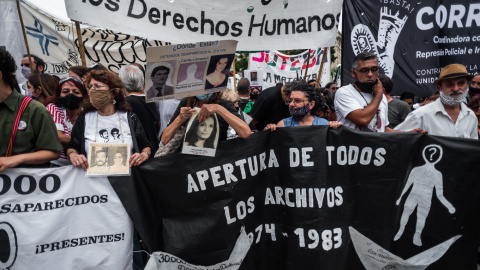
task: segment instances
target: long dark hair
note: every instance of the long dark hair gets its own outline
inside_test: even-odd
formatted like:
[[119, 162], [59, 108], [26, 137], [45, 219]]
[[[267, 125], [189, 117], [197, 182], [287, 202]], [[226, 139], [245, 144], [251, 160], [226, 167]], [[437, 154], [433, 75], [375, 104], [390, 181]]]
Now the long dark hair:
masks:
[[[114, 98], [116, 102], [114, 106], [119, 111], [130, 111], [132, 110], [130, 106], [127, 102], [124, 95], [123, 88], [123, 84], [119, 76], [112, 72], [107, 70], [91, 70], [89, 74], [87, 75], [86, 84], [89, 85], [92, 78], [100, 82], [104, 83], [108, 85], [110, 89], [119, 88], [119, 92], [114, 92], [115, 95]], [[98, 110], [91, 104], [90, 99], [84, 99], [83, 106], [85, 113]]]
[[2, 74], [2, 79], [12, 90], [16, 89], [20, 94], [20, 90], [16, 79], [15, 74], [17, 67], [15, 61], [10, 53], [3, 48], [0, 48], [0, 71]]
[[[190, 128], [186, 134], [185, 141], [186, 142], [191, 146], [195, 146], [195, 143], [199, 140], [198, 138], [197, 131], [199, 124], [198, 117], [195, 117], [190, 127]], [[210, 134], [209, 138], [206, 139], [203, 147], [206, 148], [215, 148], [214, 144], [216, 136], [217, 130], [217, 124], [216, 120], [214, 116], [212, 116], [208, 117], [214, 119], [214, 127], [211, 134]]]
[[228, 61], [227, 64], [222, 72], [223, 73], [228, 76], [228, 72], [233, 62], [234, 54], [226, 54], [224, 55], [219, 55], [211, 56], [210, 63], [207, 70], [207, 75], [214, 72], [216, 68], [217, 64], [221, 59], [226, 58], [227, 58]]

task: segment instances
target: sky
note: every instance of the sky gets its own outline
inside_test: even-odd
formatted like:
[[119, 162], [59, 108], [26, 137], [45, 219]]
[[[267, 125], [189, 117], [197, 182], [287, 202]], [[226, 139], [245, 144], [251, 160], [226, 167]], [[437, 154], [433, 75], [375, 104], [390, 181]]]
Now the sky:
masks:
[[56, 18], [69, 22], [70, 20], [67, 15], [65, 5], [65, 0], [22, 0], [25, 2], [34, 7], [36, 7], [40, 10], [42, 10]]

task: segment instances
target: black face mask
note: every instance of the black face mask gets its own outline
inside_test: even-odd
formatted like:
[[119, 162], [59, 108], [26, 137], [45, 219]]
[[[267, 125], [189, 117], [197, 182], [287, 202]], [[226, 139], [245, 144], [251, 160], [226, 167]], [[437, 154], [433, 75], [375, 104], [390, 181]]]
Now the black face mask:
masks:
[[257, 93], [250, 93], [250, 99], [253, 100], [257, 98], [259, 94]]
[[355, 80], [355, 85], [363, 92], [367, 93], [371, 93], [373, 92], [373, 88], [376, 84], [378, 82], [366, 83], [362, 83], [357, 80], [356, 82]]
[[67, 96], [63, 97], [59, 97], [58, 99], [62, 104], [62, 106], [70, 110], [74, 110], [79, 108], [83, 100], [83, 97], [79, 97], [74, 95], [75, 94], [68, 94]]
[[480, 94], [480, 88], [474, 88], [470, 86], [469, 88], [469, 92], [474, 93], [472, 94], [476, 95]]

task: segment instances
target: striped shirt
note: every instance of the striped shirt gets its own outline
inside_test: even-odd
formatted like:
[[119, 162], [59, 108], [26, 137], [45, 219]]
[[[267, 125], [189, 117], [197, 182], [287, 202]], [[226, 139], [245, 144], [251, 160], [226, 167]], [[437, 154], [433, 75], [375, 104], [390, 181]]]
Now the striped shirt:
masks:
[[[51, 113], [56, 127], [58, 131], [61, 131], [66, 135], [70, 136], [73, 125], [68, 117], [65, 109], [59, 107], [52, 103], [50, 103], [46, 106], [47, 110]], [[51, 163], [55, 163], [59, 165], [68, 165], [71, 163], [69, 162], [64, 162], [68, 159], [63, 150], [62, 149], [61, 155], [58, 161], [62, 163], [63, 164], [59, 164], [53, 161]]]

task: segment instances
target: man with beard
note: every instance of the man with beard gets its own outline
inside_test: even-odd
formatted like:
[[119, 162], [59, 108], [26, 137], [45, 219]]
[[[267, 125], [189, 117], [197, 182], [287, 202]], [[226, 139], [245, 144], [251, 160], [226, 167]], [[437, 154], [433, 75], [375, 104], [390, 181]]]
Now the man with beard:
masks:
[[98, 174], [105, 174], [109, 171], [107, 151], [103, 149], [102, 149], [95, 151], [95, 163], [91, 163], [94, 164], [95, 164], [91, 169], [91, 173]]
[[435, 101], [416, 110], [409, 114], [403, 123], [397, 126], [396, 130], [408, 131], [414, 128], [420, 128], [426, 130], [429, 134], [433, 135], [457, 137], [478, 139], [477, 124], [478, 121], [473, 111], [468, 108], [463, 102], [468, 92], [468, 85], [473, 76], [469, 74], [464, 66], [460, 64], [451, 64], [446, 66], [441, 70], [439, 78], [434, 81], [440, 94], [440, 98]]

